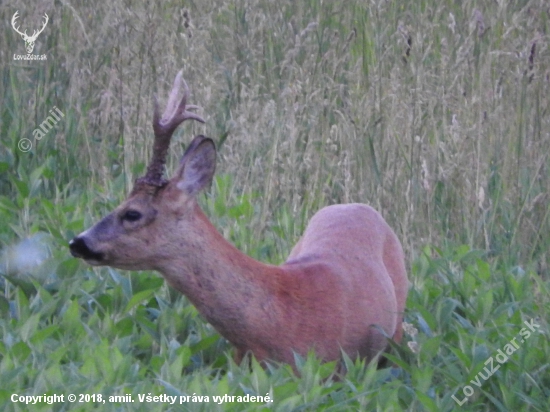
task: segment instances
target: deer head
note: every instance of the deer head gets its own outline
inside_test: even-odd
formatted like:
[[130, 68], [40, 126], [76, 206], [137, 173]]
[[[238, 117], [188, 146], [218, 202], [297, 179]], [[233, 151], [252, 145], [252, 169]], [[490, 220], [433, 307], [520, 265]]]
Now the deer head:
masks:
[[34, 30], [33, 35], [29, 36], [24, 32], [19, 31], [18, 27], [16, 27], [16, 20], [18, 17], [18, 10], [12, 17], [11, 23], [13, 28], [17, 33], [21, 35], [21, 36], [25, 42], [25, 46], [28, 54], [32, 53], [35, 45], [35, 42], [38, 36], [45, 28], [49, 20], [48, 14], [44, 14], [44, 22], [42, 28], [38, 30]]
[[[168, 240], [163, 244], [164, 234], [170, 232], [177, 220], [182, 218], [193, 204], [195, 195], [210, 182], [214, 173], [216, 151], [212, 140], [203, 136], [197, 136], [188, 147], [173, 178], [169, 180], [163, 179], [166, 157], [172, 135], [178, 126], [186, 120], [191, 119], [204, 123], [203, 118], [191, 111], [199, 107], [187, 104], [189, 90], [180, 70], [176, 78], [164, 114], [160, 117], [156, 99], [153, 119], [154, 141], [152, 157], [145, 175], [137, 180], [128, 198], [112, 212], [91, 228], [74, 238], [70, 243], [70, 251], [73, 256], [82, 258], [91, 265], [107, 265], [124, 269], [155, 269], [155, 262], [173, 247]], [[183, 83], [183, 98], [178, 99], [178, 95]]]

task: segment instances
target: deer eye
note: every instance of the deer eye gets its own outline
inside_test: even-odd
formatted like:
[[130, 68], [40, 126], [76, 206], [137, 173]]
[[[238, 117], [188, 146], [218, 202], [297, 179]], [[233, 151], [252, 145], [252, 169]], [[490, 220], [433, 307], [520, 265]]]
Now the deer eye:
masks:
[[128, 210], [123, 214], [122, 219], [130, 222], [133, 222], [138, 220], [141, 219], [142, 215], [141, 213], [135, 210]]

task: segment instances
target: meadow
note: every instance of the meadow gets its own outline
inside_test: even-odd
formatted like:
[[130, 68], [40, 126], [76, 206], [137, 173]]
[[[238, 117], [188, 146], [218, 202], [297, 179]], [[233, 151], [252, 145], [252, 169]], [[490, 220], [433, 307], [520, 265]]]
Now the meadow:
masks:
[[[454, 411], [547, 411], [550, 394], [550, 352], [548, 322], [550, 311], [550, 8], [546, 0], [500, 1], [419, 0], [415, 2], [291, 0], [115, 1], [38, 1], [30, 5], [18, 0], [4, 0], [0, 6], [0, 96], [0, 409], [6, 411], [177, 411]], [[347, 375], [334, 374], [335, 363], [321, 363], [313, 353], [296, 359], [298, 374], [288, 365], [234, 364], [229, 346], [185, 298], [170, 288], [157, 273], [92, 268], [69, 255], [68, 241], [117, 206], [144, 171], [152, 149], [152, 100], [157, 94], [162, 102], [180, 68], [191, 89], [191, 102], [200, 106], [206, 124], [187, 124], [176, 132], [166, 166], [170, 175], [193, 136], [201, 133], [214, 138], [219, 150], [216, 178], [199, 201], [217, 229], [239, 249], [264, 262], [282, 264], [310, 217], [325, 204], [365, 202], [379, 210], [401, 239], [406, 254], [410, 288], [405, 317], [408, 334], [387, 356], [392, 367], [380, 368], [344, 357]], [[24, 42], [10, 24], [17, 10], [20, 29], [31, 33], [50, 17], [32, 52], [47, 59], [27, 62], [14, 56], [26, 54]], [[64, 395], [64, 402], [26, 405], [24, 396]], [[59, 114], [51, 130], [36, 131], [52, 112]]]

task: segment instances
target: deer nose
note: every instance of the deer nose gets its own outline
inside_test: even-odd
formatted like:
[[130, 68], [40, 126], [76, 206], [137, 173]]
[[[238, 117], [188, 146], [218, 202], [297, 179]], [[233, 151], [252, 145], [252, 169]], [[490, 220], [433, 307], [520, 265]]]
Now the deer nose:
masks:
[[85, 260], [90, 260], [101, 261], [103, 258], [103, 253], [93, 251], [89, 247], [86, 242], [84, 238], [77, 236], [69, 242], [69, 246], [70, 252], [74, 257], [81, 258]]

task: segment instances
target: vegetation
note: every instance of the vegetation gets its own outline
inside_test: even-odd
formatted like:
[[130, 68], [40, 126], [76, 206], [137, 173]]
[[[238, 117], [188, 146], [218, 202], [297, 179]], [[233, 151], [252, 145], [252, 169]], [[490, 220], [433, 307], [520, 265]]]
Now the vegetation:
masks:
[[[7, 411], [48, 410], [171, 410], [382, 411], [521, 410], [546, 411], [550, 394], [549, 296], [550, 200], [550, 53], [548, 45], [550, 10], [545, 0], [484, 2], [419, 0], [415, 2], [287, 0], [180, 1], [40, 2], [31, 6], [14, 0], [2, 3], [0, 146], [0, 408]], [[144, 170], [152, 145], [151, 115], [153, 95], [165, 96], [177, 71], [182, 68], [207, 125], [189, 124], [177, 132], [168, 167], [171, 172], [192, 136], [201, 132], [217, 140], [219, 151], [218, 173], [211, 190], [200, 199], [206, 212], [225, 237], [254, 258], [273, 263], [282, 263], [311, 216], [322, 206], [342, 202], [366, 202], [380, 210], [401, 239], [406, 250], [411, 284], [406, 316], [409, 335], [387, 355], [394, 367], [381, 368], [346, 359], [347, 375], [334, 375], [334, 364], [321, 364], [313, 355], [297, 360], [299, 375], [287, 365], [235, 365], [228, 345], [197, 313], [187, 300], [170, 289], [156, 273], [93, 269], [70, 257], [66, 242], [118, 204]], [[38, 28], [45, 12], [50, 18], [32, 53], [47, 56], [45, 61], [14, 60], [13, 54], [26, 54], [24, 42], [8, 23], [18, 9], [20, 30]], [[12, 395], [65, 395], [65, 403], [28, 405], [12, 401]], [[267, 396], [273, 402], [214, 402], [213, 396]], [[56, 107], [64, 115], [44, 136], [34, 132]], [[187, 397], [181, 406], [138, 399], [149, 394]], [[88, 394], [83, 403], [66, 401], [69, 394]], [[111, 400], [113, 395], [130, 395], [135, 403]], [[192, 396], [209, 396], [208, 404]]]

